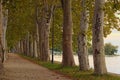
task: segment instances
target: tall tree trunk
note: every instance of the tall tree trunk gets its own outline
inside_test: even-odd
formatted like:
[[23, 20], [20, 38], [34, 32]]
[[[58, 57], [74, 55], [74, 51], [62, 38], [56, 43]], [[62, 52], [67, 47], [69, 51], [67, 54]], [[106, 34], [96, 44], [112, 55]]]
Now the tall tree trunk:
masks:
[[3, 46], [4, 52], [4, 60], [6, 60], [6, 56], [5, 56], [7, 53], [7, 48], [6, 35], [7, 26], [8, 18], [8, 9], [3, 9], [3, 14], [4, 12], [3, 17], [2, 22], [3, 20], [2, 26], [3, 27], [2, 30], [3, 28], [2, 32], [3, 30], [2, 34], [3, 32], [2, 39]]
[[[2, 49], [2, 43], [1, 45], [2, 41], [1, 39], [2, 37], [2, 3], [0, 1], [0, 62], [1, 64], [3, 55], [1, 51]], [[0, 64], [0, 66], [1, 66], [1, 65]]]
[[17, 54], [18, 53], [20, 53], [20, 40], [17, 45], [16, 43]]
[[72, 19], [71, 4], [71, 0], [60, 0], [62, 1], [63, 13], [63, 19], [64, 17], [63, 22], [63, 54], [62, 65], [65, 66], [74, 66], [75, 64], [73, 56], [72, 45]]
[[93, 33], [93, 38], [92, 42], [93, 46], [93, 52], [94, 66], [94, 73], [97, 74], [103, 74], [107, 73], [106, 65], [105, 61], [104, 48], [103, 32], [104, 17], [104, 13], [103, 9], [105, 1], [106, 0], [95, 0], [95, 6], [94, 15], [93, 30], [92, 29]]
[[30, 41], [29, 38], [30, 35], [28, 31], [28, 34], [26, 36], [26, 52], [27, 56], [30, 56], [29, 44], [30, 46], [29, 41]]
[[26, 36], [23, 41], [23, 51], [26, 56], [27, 54], [27, 46], [26, 48], [27, 44]]
[[79, 62], [80, 70], [87, 71], [85, 70], [89, 70], [89, 64], [88, 55], [87, 42], [87, 33], [86, 35], [88, 28], [87, 15], [86, 9], [87, 11], [86, 6], [86, 0], [81, 0], [81, 8], [82, 6], [81, 13], [80, 26], [80, 32], [78, 38], [78, 54]]
[[33, 40], [32, 33], [29, 38], [29, 53], [31, 57], [34, 57], [33, 48]]
[[37, 57], [38, 57], [40, 53], [39, 44], [39, 35], [38, 24], [36, 22], [36, 40], [35, 41], [37, 49], [37, 55], [36, 53]]
[[23, 41], [24, 40], [20, 40], [20, 53], [24, 53], [24, 52], [23, 49], [24, 51], [23, 44], [24, 46]]
[[[50, 25], [47, 25], [51, 23], [48, 22], [47, 24], [46, 21], [47, 20], [43, 19], [39, 26], [39, 41], [40, 55], [39, 56], [41, 61], [49, 61], [50, 57], [49, 56], [49, 31]], [[44, 14], [45, 14], [45, 13], [44, 12]]]
[[[50, 54], [49, 49], [49, 33], [51, 21], [52, 14], [53, 10], [52, 12], [53, 7], [52, 6], [48, 6], [48, 1], [44, 0], [42, 1], [43, 3], [42, 7], [43, 6], [42, 12], [41, 10], [38, 10], [41, 8], [37, 7], [36, 12], [37, 16], [36, 14], [37, 18], [35, 19], [37, 19], [37, 23], [38, 27], [39, 31], [38, 29], [39, 33], [39, 47], [38, 45], [39, 49], [39, 55], [38, 55], [40, 60], [43, 61], [49, 61], [50, 60], [50, 56], [49, 52]], [[40, 19], [37, 17], [42, 17]], [[39, 14], [40, 13], [42, 14]]]
[[33, 41], [33, 55], [36, 59], [38, 57], [37, 50], [37, 42], [35, 38]]
[[39, 35], [40, 37], [39, 33], [40, 29], [39, 31], [39, 17], [38, 19], [39, 15], [39, 6], [37, 5], [37, 1], [35, 4], [35, 22], [36, 26], [35, 30], [36, 28], [35, 32], [36, 30], [35, 37], [34, 38], [36, 42], [34, 43], [38, 44], [36, 46], [37, 50], [36, 48], [37, 52], [37, 54], [36, 54], [39, 59], [40, 53], [40, 47], [39, 49], [40, 45], [40, 44], [39, 40], [40, 42]]
[[4, 57], [5, 51], [5, 47], [3, 43], [4, 38], [3, 33], [4, 35], [3, 27], [4, 29], [3, 24], [3, 13], [2, 0], [0, 2], [0, 62], [4, 62], [5, 55]]

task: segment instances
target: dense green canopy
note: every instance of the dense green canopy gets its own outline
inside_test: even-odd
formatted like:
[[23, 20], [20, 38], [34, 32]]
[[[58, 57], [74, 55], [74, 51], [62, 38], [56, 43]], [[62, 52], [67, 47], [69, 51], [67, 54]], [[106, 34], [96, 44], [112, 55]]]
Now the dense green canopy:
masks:
[[[25, 37], [28, 32], [32, 34], [35, 33], [35, 28], [36, 24], [35, 19], [35, 2], [37, 1], [31, 0], [4, 0], [3, 3], [5, 7], [5, 8], [9, 10], [8, 21], [7, 36], [8, 46], [14, 46], [17, 42]], [[111, 33], [112, 29], [115, 29], [120, 30], [119, 24], [120, 18], [118, 18], [119, 11], [120, 9], [119, 2], [116, 0], [110, 1], [112, 0], [107, 0], [105, 4], [104, 10], [105, 10], [105, 17], [104, 25], [105, 23], [104, 30], [104, 36], [106, 37]], [[55, 2], [50, 1], [50, 4], [55, 4], [55, 10], [53, 14], [54, 14], [54, 22], [53, 22], [55, 27], [54, 34], [55, 43], [54, 47], [57, 49], [61, 50], [62, 36], [62, 10], [60, 0], [53, 1]], [[75, 52], [77, 49], [77, 38], [79, 30], [80, 22], [80, 11], [81, 13], [80, 1], [78, 0], [72, 0], [72, 5], [73, 23], [73, 47]], [[91, 39], [91, 30], [93, 18], [92, 19], [94, 8], [94, 2], [93, 0], [89, 0], [87, 1], [88, 17], [89, 29], [87, 35], [88, 33], [88, 44]], [[51, 45], [52, 31], [52, 26], [54, 25], [51, 25], [50, 41], [50, 45]], [[39, 0], [37, 0], [38, 6], [41, 7], [41, 1]]]

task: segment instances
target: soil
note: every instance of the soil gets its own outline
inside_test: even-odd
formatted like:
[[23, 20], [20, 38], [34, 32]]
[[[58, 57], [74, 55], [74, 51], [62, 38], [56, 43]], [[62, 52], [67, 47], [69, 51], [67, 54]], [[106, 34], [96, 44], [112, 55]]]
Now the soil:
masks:
[[0, 75], [0, 80], [72, 80], [68, 78], [63, 75], [59, 74], [58, 74], [43, 67], [41, 67], [41, 66], [31, 62], [27, 60], [22, 58], [16, 54], [10, 53], [8, 55], [8, 59], [5, 61], [3, 65], [4, 65], [4, 73], [2, 73], [1, 77]]

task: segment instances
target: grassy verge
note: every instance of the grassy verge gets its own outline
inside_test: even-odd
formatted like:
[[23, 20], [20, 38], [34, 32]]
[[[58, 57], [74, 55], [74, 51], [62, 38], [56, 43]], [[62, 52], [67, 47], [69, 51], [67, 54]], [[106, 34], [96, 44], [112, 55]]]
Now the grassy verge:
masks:
[[93, 75], [93, 71], [92, 70], [86, 71], [79, 71], [79, 70], [78, 66], [72, 67], [62, 67], [60, 63], [57, 63], [57, 62], [53, 64], [50, 62], [40, 62], [38, 59], [26, 56], [25, 56], [21, 54], [20, 55], [20, 56], [33, 62], [47, 68], [57, 73], [62, 74], [73, 79], [74, 80], [120, 80], [120, 76], [110, 74], [102, 75], [97, 76], [99, 75]]

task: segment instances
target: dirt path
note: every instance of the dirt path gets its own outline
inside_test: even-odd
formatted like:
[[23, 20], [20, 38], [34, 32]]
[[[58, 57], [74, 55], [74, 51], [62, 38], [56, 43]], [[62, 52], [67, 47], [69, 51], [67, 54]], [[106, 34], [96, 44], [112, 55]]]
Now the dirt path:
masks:
[[22, 58], [15, 54], [9, 54], [9, 58], [4, 64], [4, 70], [5, 68], [4, 72], [5, 71], [3, 76], [2, 76], [0, 80], [72, 80], [70, 79], [69, 79], [65, 77], [64, 77], [61, 75], [55, 73], [45, 68], [31, 62]]

